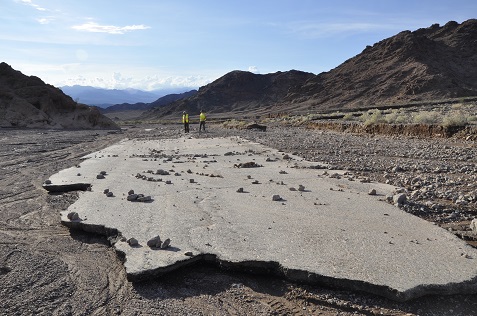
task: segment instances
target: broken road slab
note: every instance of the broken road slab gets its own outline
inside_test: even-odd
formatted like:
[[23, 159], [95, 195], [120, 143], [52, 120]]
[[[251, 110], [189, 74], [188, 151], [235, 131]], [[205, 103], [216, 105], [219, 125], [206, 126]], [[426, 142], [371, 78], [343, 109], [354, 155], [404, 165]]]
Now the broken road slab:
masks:
[[[86, 156], [81, 164], [52, 175], [45, 187], [54, 191], [56, 186], [70, 186], [78, 183], [91, 185], [90, 189], [80, 193], [79, 199], [61, 214], [61, 220], [67, 226], [103, 234], [120, 236], [114, 246], [126, 259], [124, 265], [130, 281], [161, 275], [201, 260], [212, 261], [228, 269], [242, 269], [275, 274], [294, 281], [326, 284], [373, 293], [402, 301], [430, 294], [477, 293], [477, 250], [440, 227], [411, 215], [384, 201], [395, 188], [385, 184], [350, 181], [344, 177], [328, 176], [342, 171], [331, 171], [319, 164], [306, 161], [299, 157], [239, 138], [202, 138], [184, 137], [179, 139], [159, 140], [127, 139], [98, 152]], [[161, 243], [149, 242], [158, 236]], [[171, 243], [161, 248], [167, 238]]]

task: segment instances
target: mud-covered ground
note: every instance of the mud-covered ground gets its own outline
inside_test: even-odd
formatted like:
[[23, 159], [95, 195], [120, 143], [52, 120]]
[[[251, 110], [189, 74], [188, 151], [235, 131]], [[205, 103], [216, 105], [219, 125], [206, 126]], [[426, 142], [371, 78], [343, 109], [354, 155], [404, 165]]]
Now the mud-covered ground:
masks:
[[[108, 146], [121, 139], [139, 137], [152, 139], [180, 137], [180, 126], [147, 126], [130, 127], [121, 133], [100, 131], [0, 130], [0, 315], [326, 315], [477, 315], [477, 295], [462, 295], [423, 297], [409, 302], [399, 303], [369, 294], [317, 286], [295, 284], [269, 276], [224, 271], [217, 267], [201, 265], [178, 270], [161, 279], [140, 283], [128, 282], [121, 262], [106, 238], [76, 231], [71, 232], [60, 223], [59, 213], [76, 200], [78, 193], [48, 194], [41, 186], [43, 181], [59, 170], [78, 164], [81, 156]], [[413, 199], [406, 207], [408, 211], [461, 233], [468, 230], [466, 226], [475, 215], [475, 183], [477, 152], [474, 142], [463, 139], [424, 139], [350, 134], [278, 126], [269, 128], [267, 132], [228, 130], [210, 126], [208, 132], [200, 137], [239, 135], [275, 148], [297, 153], [311, 160], [327, 162], [336, 167], [350, 169], [350, 175], [366, 175], [372, 180], [384, 181], [404, 187]], [[193, 125], [191, 137], [199, 137]]]

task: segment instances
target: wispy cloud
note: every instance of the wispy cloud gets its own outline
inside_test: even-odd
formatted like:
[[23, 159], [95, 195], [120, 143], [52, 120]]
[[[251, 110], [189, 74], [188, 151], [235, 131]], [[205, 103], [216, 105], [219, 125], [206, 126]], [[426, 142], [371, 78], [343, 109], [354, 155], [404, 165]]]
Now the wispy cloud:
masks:
[[365, 23], [354, 22], [346, 23], [325, 23], [303, 22], [297, 22], [288, 25], [289, 31], [296, 34], [309, 38], [322, 38], [331, 37], [342, 34], [345, 35], [350, 35], [352, 34], [369, 32], [377, 30], [390, 29], [395, 29], [396, 25], [385, 24]]
[[49, 11], [45, 8], [44, 8], [37, 4], [33, 3], [33, 1], [31, 0], [17, 0], [15, 1], [32, 7], [40, 11]]
[[79, 31], [94, 32], [98, 33], [119, 34], [123, 34], [132, 31], [149, 29], [149, 26], [141, 25], [118, 26], [110, 25], [101, 25], [95, 22], [88, 22], [83, 24], [79, 25], [72, 26], [72, 28]]
[[41, 17], [43, 18], [38, 18], [37, 21], [41, 24], [48, 24], [54, 20], [56, 19], [53, 17]]

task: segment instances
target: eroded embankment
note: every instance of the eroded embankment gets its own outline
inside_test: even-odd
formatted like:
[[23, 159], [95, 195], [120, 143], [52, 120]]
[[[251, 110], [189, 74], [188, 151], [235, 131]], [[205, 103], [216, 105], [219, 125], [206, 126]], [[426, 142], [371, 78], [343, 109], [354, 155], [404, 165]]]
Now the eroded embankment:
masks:
[[477, 127], [473, 126], [446, 126], [422, 124], [389, 124], [383, 123], [366, 125], [361, 123], [347, 122], [312, 122], [307, 124], [307, 128], [314, 129], [331, 130], [340, 132], [353, 133], [381, 134], [383, 135], [428, 138], [438, 138], [457, 137], [466, 138], [470, 140], [477, 140]]

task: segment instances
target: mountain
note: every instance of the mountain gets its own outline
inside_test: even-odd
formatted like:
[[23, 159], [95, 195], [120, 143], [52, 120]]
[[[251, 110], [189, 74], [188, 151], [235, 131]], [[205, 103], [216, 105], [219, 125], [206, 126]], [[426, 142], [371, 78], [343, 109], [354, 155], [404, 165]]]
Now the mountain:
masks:
[[99, 110], [82, 104], [78, 104], [70, 97], [66, 95], [59, 89], [55, 87], [44, 83], [40, 78], [33, 76], [27, 76], [15, 70], [9, 65], [3, 62], [0, 65], [0, 127], [54, 128], [85, 129], [118, 129], [119, 127], [112, 121], [108, 118], [100, 114]]
[[145, 91], [134, 89], [127, 89], [123, 90], [113, 89], [105, 89], [88, 86], [82, 86], [76, 85], [74, 86], [64, 86], [60, 88], [64, 93], [70, 96], [75, 100], [85, 104], [97, 106], [102, 108], [106, 108], [113, 105], [127, 103], [131, 104], [142, 103], [150, 103], [165, 95], [172, 94], [182, 93], [191, 89], [184, 87], [150, 91]]
[[235, 112], [240, 111], [259, 108], [272, 105], [281, 102], [289, 92], [299, 88], [301, 84], [314, 77], [313, 73], [292, 70], [285, 72], [279, 72], [271, 74], [259, 75], [244, 71], [233, 71], [227, 74], [207, 85], [200, 88], [194, 96], [174, 102], [168, 105], [153, 109], [145, 115], [148, 116], [166, 116], [186, 110], [190, 113], [198, 113], [202, 108], [209, 113]]
[[257, 114], [302, 111], [320, 111], [334, 109], [364, 108], [372, 106], [460, 97], [477, 96], [477, 55], [474, 50], [477, 45], [477, 19], [471, 19], [460, 24], [453, 21], [446, 23], [443, 27], [437, 24], [411, 32], [405, 31], [367, 47], [359, 54], [331, 70], [317, 75], [293, 70], [263, 75], [240, 71], [233, 71], [199, 89], [197, 95], [148, 112], [145, 116], [152, 117], [162, 117], [177, 114], [186, 109], [191, 113], [197, 113], [202, 107], [209, 113], [243, 112]]
[[103, 113], [107, 113], [120, 111], [141, 110], [147, 110], [152, 108], [166, 105], [175, 101], [195, 95], [197, 92], [197, 90], [193, 90], [178, 94], [170, 94], [162, 97], [158, 99], [151, 103], [138, 103], [132, 104], [126, 103], [113, 105], [99, 111]]

